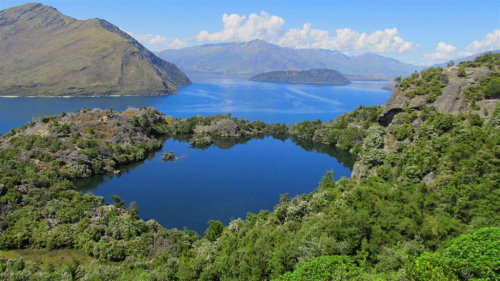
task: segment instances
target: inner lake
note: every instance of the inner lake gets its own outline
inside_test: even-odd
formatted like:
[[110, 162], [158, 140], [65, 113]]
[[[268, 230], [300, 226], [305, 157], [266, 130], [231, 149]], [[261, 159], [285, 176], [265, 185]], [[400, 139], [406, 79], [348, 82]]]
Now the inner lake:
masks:
[[[111, 195], [118, 195], [128, 203], [132, 201], [137, 202], [140, 216], [144, 219], [154, 219], [166, 227], [187, 228], [202, 233], [210, 219], [220, 220], [226, 224], [232, 218], [245, 217], [246, 213], [272, 209], [282, 193], [288, 193], [292, 196], [313, 191], [327, 171], [333, 170], [335, 178], [349, 177], [353, 162], [349, 154], [326, 146], [295, 142], [290, 139], [282, 140], [267, 137], [239, 143], [226, 142], [222, 145], [201, 149], [192, 148], [187, 142], [171, 139], [166, 140], [162, 150], [152, 154], [145, 161], [122, 168], [120, 174], [95, 176], [78, 182], [79, 190], [103, 196], [106, 202], [111, 202]], [[386, 84], [382, 82], [354, 82], [347, 86], [327, 86], [263, 83], [240, 80], [223, 79], [200, 82], [181, 88], [178, 94], [169, 96], [48, 98], [0, 98], [0, 133], [4, 134], [11, 129], [28, 122], [35, 117], [74, 111], [84, 108], [111, 108], [122, 111], [130, 107], [151, 106], [166, 114], [176, 117], [206, 116], [221, 113], [231, 113], [233, 117], [245, 118], [252, 121], [259, 120], [271, 123], [284, 123], [291, 124], [302, 121], [319, 119], [325, 121], [334, 119], [340, 114], [351, 111], [361, 105], [367, 106], [384, 104], [390, 96], [391, 92], [380, 89]], [[166, 162], [161, 160], [162, 153], [170, 151], [180, 157], [180, 161]]]

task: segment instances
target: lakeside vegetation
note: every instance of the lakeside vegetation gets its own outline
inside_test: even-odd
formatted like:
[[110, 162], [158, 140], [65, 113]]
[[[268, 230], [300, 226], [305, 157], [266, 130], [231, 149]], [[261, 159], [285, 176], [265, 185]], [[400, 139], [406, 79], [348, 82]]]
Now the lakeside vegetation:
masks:
[[[308, 121], [291, 125], [250, 122], [225, 115], [176, 119], [146, 108], [117, 112], [85, 109], [78, 113], [37, 119], [0, 137], [0, 246], [4, 251], [0, 260], [0, 279], [19, 280], [498, 280], [500, 272], [500, 192], [498, 188], [500, 106], [483, 117], [471, 109], [458, 115], [439, 112], [430, 105], [407, 109], [397, 112], [386, 127], [378, 123], [384, 107], [361, 107], [330, 122]], [[149, 152], [158, 148], [166, 136], [185, 137], [193, 146], [206, 147], [226, 138], [245, 139], [263, 135], [311, 141], [351, 151], [357, 157], [352, 178], [334, 181], [332, 171], [325, 175], [314, 192], [294, 197], [283, 195], [274, 209], [231, 221], [227, 226], [211, 220], [203, 237], [189, 230], [165, 229], [153, 221], [144, 221], [138, 218], [136, 204], [127, 205], [117, 196], [113, 205], [105, 205], [101, 197], [75, 192], [72, 180], [117, 169], [124, 164], [144, 159]], [[33, 257], [12, 254], [19, 249], [71, 249], [81, 252], [61, 263], [39, 262]], [[482, 81], [478, 84], [482, 99], [498, 99], [498, 89], [495, 83]], [[498, 72], [500, 54], [480, 56], [469, 69], [489, 65]], [[411, 79], [421, 80], [428, 76], [423, 74]]]

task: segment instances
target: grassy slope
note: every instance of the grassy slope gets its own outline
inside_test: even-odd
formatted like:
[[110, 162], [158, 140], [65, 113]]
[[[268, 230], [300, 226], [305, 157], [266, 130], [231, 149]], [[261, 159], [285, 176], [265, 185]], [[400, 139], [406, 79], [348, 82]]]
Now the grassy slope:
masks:
[[4, 23], [0, 29], [0, 51], [2, 62], [0, 69], [0, 94], [5, 95], [105, 95], [113, 94], [130, 95], [151, 95], [174, 92], [176, 87], [190, 82], [175, 66], [156, 58], [157, 62], [150, 58], [154, 56], [133, 39], [124, 34], [115, 27], [107, 28], [110, 24], [98, 19], [80, 21], [64, 16], [51, 7], [32, 5], [25, 5], [0, 12], [0, 21]]

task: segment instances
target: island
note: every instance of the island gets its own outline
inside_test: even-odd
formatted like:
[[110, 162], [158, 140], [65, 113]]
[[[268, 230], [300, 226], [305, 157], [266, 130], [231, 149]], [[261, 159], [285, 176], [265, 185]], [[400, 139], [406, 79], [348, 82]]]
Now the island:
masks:
[[297, 70], [275, 71], [258, 74], [249, 79], [253, 81], [264, 82], [285, 83], [308, 84], [335, 85], [348, 85], [350, 82], [344, 75], [337, 71], [332, 69], [311, 69], [309, 70]]

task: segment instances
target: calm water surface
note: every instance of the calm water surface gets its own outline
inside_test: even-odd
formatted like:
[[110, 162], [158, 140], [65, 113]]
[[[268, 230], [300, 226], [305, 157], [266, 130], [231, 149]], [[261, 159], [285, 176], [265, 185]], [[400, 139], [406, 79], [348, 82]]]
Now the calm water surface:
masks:
[[[234, 144], [226, 143], [223, 148], [213, 146], [204, 150], [190, 148], [189, 143], [167, 139], [161, 152], [155, 153], [150, 159], [124, 170], [119, 176], [111, 175], [97, 176], [78, 182], [79, 190], [88, 191], [104, 197], [106, 202], [111, 203], [111, 195], [119, 194], [126, 202], [136, 201], [139, 207], [140, 215], [143, 219], [154, 219], [166, 227], [187, 228], [203, 233], [208, 220], [217, 219], [227, 223], [230, 218], [244, 218], [247, 212], [258, 212], [265, 209], [270, 210], [279, 200], [279, 194], [286, 193], [293, 195], [308, 193], [315, 189], [319, 181], [326, 171], [333, 170], [337, 179], [342, 176], [349, 177], [352, 161], [348, 154], [336, 151], [326, 146], [309, 146], [305, 149], [289, 140], [279, 140], [269, 137], [262, 139], [253, 139], [244, 144]], [[161, 153], [174, 151], [181, 161], [166, 162], [161, 160]]]
[[103, 97], [81, 98], [0, 98], [0, 133], [4, 134], [9, 130], [30, 121], [34, 117], [57, 114], [78, 110], [83, 107], [104, 109], [111, 108], [121, 111], [129, 107], [152, 106], [165, 113], [177, 117], [189, 117], [195, 115], [205, 116], [220, 113], [231, 113], [236, 117], [246, 118], [253, 121], [258, 120], [272, 123], [283, 122], [290, 124], [301, 121], [321, 119], [325, 121], [335, 119], [338, 115], [352, 110], [361, 105], [376, 105], [385, 104], [391, 93], [380, 89], [386, 83], [378, 82], [354, 82], [348, 86], [327, 86], [262, 83], [243, 80], [227, 80], [209, 80], [181, 88], [178, 94], [168, 96], [152, 97]]
[[[310, 192], [315, 189], [319, 181], [326, 171], [333, 170], [336, 178], [349, 176], [352, 163], [350, 156], [328, 147], [271, 138], [251, 140], [241, 144], [225, 143], [202, 150], [190, 148], [188, 143], [171, 139], [165, 142], [162, 152], [173, 151], [183, 160], [172, 162], [161, 161], [161, 150], [145, 161], [125, 168], [119, 176], [103, 175], [81, 181], [78, 185], [83, 192], [91, 192], [104, 197], [109, 203], [111, 195], [120, 195], [126, 202], [137, 201], [142, 219], [155, 219], [166, 227], [189, 228], [202, 233], [209, 219], [218, 219], [226, 223], [232, 218], [244, 217], [247, 212], [257, 212], [263, 209], [271, 209], [279, 200], [279, 194], [286, 193], [293, 195]], [[35, 117], [79, 110], [83, 107], [123, 110], [129, 107], [152, 106], [165, 113], [177, 117], [203, 116], [221, 113], [231, 113], [236, 117], [275, 123], [293, 123], [306, 120], [330, 120], [361, 105], [374, 105], [385, 104], [391, 93], [380, 89], [385, 83], [369, 82], [356, 82], [344, 87], [262, 83], [240, 80], [209, 80], [181, 88], [177, 95], [158, 97], [107, 97], [85, 98], [0, 98], [0, 133], [4, 133], [31, 120]]]

